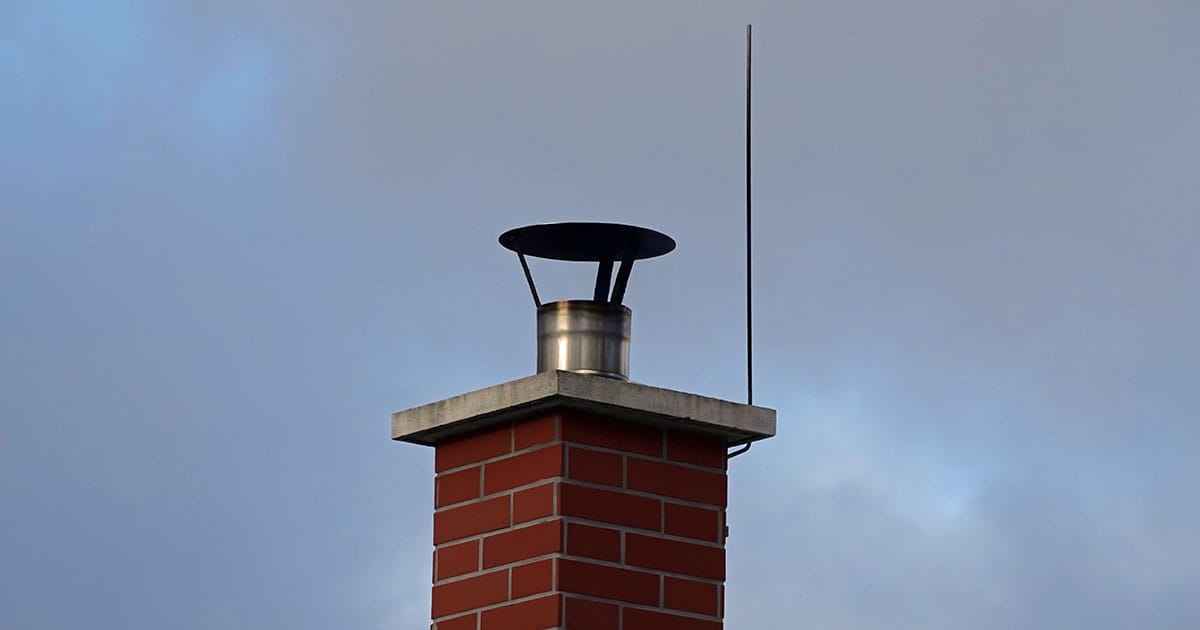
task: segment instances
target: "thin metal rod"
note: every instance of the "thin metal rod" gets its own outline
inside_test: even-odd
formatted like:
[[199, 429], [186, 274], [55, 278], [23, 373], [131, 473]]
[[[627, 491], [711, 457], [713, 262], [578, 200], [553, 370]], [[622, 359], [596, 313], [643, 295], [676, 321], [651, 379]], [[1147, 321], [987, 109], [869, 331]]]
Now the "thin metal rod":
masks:
[[629, 277], [634, 261], [633, 257], [627, 257], [622, 261], [618, 271], [612, 294], [610, 301], [613, 304], [620, 305], [624, 297]]
[[636, 259], [635, 253], [640, 247], [640, 238], [634, 237], [627, 240], [625, 244], [625, 250], [613, 289], [612, 295], [610, 301], [613, 304], [620, 305], [624, 298], [630, 273], [633, 265]]
[[599, 261], [594, 290], [593, 300], [597, 302], [607, 302], [608, 298], [612, 276], [614, 261], [610, 260]]
[[519, 250], [517, 254], [530, 290], [535, 306], [540, 308], [541, 304], [530, 270], [525, 257]]
[[728, 460], [743, 454], [749, 450], [750, 450], [752, 443], [746, 442], [742, 447], [735, 451], [731, 451], [726, 453], [726, 460]]
[[745, 186], [746, 208], [746, 327], [747, 393], [747, 404], [753, 404], [753, 354], [752, 331], [752, 229], [751, 162], [751, 83], [752, 51], [752, 27], [749, 23], [746, 28], [746, 106], [745, 113], [746, 177]]

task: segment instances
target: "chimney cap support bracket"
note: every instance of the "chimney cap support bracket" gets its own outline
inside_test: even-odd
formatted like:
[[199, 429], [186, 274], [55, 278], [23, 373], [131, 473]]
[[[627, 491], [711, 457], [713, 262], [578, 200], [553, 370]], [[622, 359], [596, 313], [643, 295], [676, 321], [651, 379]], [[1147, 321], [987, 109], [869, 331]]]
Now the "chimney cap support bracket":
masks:
[[[674, 250], [676, 243], [671, 237], [651, 229], [622, 224], [589, 222], [564, 222], [526, 226], [508, 230], [499, 237], [500, 244], [517, 254], [536, 306], [541, 303], [525, 256], [555, 260], [598, 263], [597, 277], [593, 294], [594, 301], [619, 304], [623, 301], [633, 261], [661, 256]], [[621, 263], [614, 284], [612, 280], [613, 265], [618, 259]], [[610, 282], [613, 286], [610, 298]]]

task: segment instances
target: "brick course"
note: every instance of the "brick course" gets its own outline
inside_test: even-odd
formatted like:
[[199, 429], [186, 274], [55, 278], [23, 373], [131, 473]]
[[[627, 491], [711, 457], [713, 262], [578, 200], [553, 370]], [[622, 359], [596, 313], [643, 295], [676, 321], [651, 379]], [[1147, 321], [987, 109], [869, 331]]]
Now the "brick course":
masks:
[[674, 464], [638, 458], [630, 458], [626, 465], [627, 477], [626, 488], [681, 499], [723, 507], [726, 505], [726, 477], [723, 473], [686, 467]]
[[665, 608], [691, 612], [706, 615], [714, 616], [719, 614], [720, 594], [718, 584], [667, 576], [665, 576], [663, 586], [663, 602]]
[[438, 511], [434, 515], [434, 543], [439, 544], [507, 527], [511, 524], [510, 515], [510, 498], [506, 496], [491, 499]]
[[483, 565], [485, 569], [561, 551], [562, 545], [562, 520], [553, 520], [534, 525], [509, 530], [486, 537], [483, 542]]
[[462, 465], [478, 462], [496, 456], [511, 452], [512, 443], [510, 426], [498, 426], [438, 445], [435, 450], [435, 471], [439, 473]]
[[619, 530], [592, 526], [579, 523], [569, 523], [567, 527], [567, 537], [566, 554], [573, 556], [615, 562], [620, 562], [622, 553], [622, 534]]
[[667, 460], [687, 463], [724, 470], [726, 469], [726, 448], [724, 443], [720, 438], [673, 430], [668, 432], [667, 439]]
[[556, 594], [533, 600], [511, 604], [498, 608], [483, 611], [481, 615], [481, 630], [541, 630], [557, 627], [561, 616], [561, 596]]
[[623, 487], [624, 469], [624, 459], [622, 455], [616, 453], [604, 452], [575, 447], [571, 447], [569, 451], [568, 475], [570, 479], [617, 487]]
[[567, 598], [565, 614], [566, 627], [572, 630], [609, 630], [619, 627], [620, 619], [620, 608], [617, 604], [577, 598]]
[[664, 506], [664, 532], [671, 535], [712, 542], [721, 542], [721, 512], [717, 510], [668, 502]]
[[435, 550], [435, 580], [442, 580], [478, 571], [480, 559], [480, 543], [477, 539], [463, 543], [444, 546]]
[[471, 468], [441, 475], [436, 478], [435, 485], [435, 507], [439, 508], [478, 498], [481, 496], [481, 469], [477, 466]]

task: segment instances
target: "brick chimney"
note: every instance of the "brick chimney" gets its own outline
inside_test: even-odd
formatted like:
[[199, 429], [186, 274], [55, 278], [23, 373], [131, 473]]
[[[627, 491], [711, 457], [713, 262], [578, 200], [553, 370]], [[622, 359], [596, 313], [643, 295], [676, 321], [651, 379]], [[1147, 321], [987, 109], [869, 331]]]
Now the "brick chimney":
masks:
[[[614, 224], [565, 223], [518, 228], [501, 235], [500, 243], [517, 253], [537, 309], [538, 374], [393, 414], [392, 439], [435, 447], [432, 629], [439, 630], [719, 630], [723, 629], [728, 448], [775, 435], [775, 411], [627, 381], [631, 311], [621, 303], [633, 261], [667, 254], [676, 243], [654, 230]], [[524, 256], [599, 263], [593, 299], [541, 303]], [[615, 261], [622, 263], [614, 284], [611, 278]]]
[[556, 628], [579, 630], [716, 630], [723, 629], [728, 445], [773, 436], [776, 416], [772, 410], [596, 376], [563, 371], [549, 371], [393, 415], [393, 439], [435, 446], [435, 481], [432, 628], [439, 630], [538, 630]]

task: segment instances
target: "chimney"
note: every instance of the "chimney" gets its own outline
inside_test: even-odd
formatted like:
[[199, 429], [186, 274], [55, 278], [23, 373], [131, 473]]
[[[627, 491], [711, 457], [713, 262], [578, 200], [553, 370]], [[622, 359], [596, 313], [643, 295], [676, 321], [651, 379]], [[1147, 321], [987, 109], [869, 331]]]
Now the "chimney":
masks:
[[[728, 448], [775, 435], [774, 410], [629, 382], [630, 309], [621, 304], [633, 262], [671, 252], [676, 243], [666, 235], [644, 228], [602, 223], [564, 223], [517, 228], [501, 235], [500, 244], [517, 253], [537, 309], [537, 374], [392, 415], [393, 439], [435, 447], [432, 628], [436, 630], [718, 630], [723, 629]], [[525, 256], [599, 263], [593, 299], [541, 303]], [[621, 262], [610, 294], [613, 266]]]

